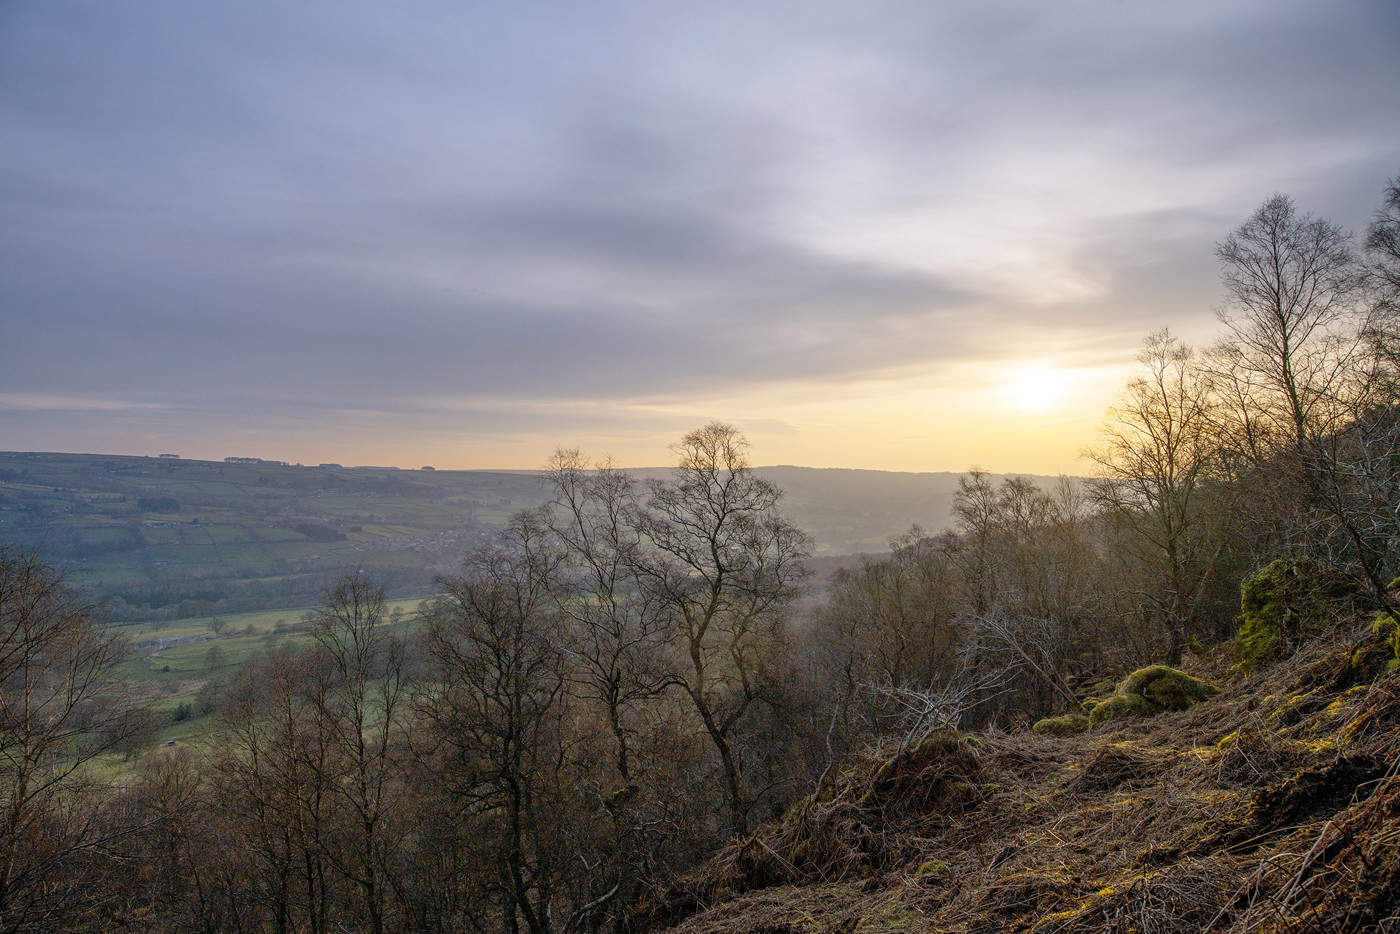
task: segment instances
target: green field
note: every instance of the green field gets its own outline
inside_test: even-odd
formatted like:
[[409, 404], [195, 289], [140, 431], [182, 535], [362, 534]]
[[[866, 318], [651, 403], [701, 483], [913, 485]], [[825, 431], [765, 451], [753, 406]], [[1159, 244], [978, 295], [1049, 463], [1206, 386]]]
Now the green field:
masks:
[[[304, 620], [312, 608], [255, 612], [113, 626], [112, 631], [127, 641], [128, 655], [112, 673], [124, 697], [149, 713], [149, 728], [142, 735], [135, 751], [196, 741], [209, 735], [219, 724], [208, 712], [205, 694], [207, 686], [221, 678], [234, 674], [251, 659], [275, 653], [297, 654], [314, 644]], [[387, 602], [390, 623], [400, 632], [408, 632], [418, 624], [419, 599], [401, 599]], [[92, 768], [111, 777], [129, 774], [136, 758], [129, 751], [105, 754]]]
[[103, 603], [118, 622], [169, 620], [258, 609], [306, 606], [341, 572], [360, 567], [396, 596], [423, 596], [430, 591], [435, 576], [456, 571], [467, 552], [516, 511], [539, 504], [545, 495], [534, 473], [482, 471], [410, 471], [211, 462], [166, 458], [63, 454], [4, 453], [0, 455], [0, 540], [37, 550], [44, 559], [60, 567], [85, 600]]

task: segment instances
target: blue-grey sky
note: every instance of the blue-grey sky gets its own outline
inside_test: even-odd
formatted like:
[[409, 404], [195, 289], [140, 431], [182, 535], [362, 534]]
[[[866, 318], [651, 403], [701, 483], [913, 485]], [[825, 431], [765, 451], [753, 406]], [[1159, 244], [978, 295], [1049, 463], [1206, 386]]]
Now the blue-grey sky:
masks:
[[679, 433], [718, 417], [746, 430], [758, 461], [914, 470], [1071, 470], [1145, 334], [1165, 324], [1199, 342], [1211, 338], [1218, 291], [1213, 245], [1275, 190], [1353, 229], [1362, 229], [1400, 163], [1400, 5], [1392, 1], [1093, 2], [441, 3], [6, 0], [0, 17], [0, 449], [247, 455], [296, 461], [533, 467], [561, 444], [657, 464]]

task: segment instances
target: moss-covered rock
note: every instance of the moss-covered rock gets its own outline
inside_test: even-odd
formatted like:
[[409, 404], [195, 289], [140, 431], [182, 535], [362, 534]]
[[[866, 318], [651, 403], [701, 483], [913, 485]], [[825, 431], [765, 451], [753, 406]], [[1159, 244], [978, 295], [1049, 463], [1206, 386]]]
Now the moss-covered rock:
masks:
[[1119, 695], [1115, 694], [1097, 705], [1089, 715], [1090, 726], [1097, 726], [1110, 720], [1132, 717], [1151, 717], [1165, 710], [1138, 694]]
[[1032, 726], [1033, 732], [1040, 734], [1061, 735], [1067, 735], [1082, 732], [1089, 727], [1089, 719], [1082, 714], [1072, 713], [1061, 716], [1041, 719]]
[[1265, 659], [1282, 656], [1292, 651], [1307, 634], [1320, 628], [1327, 622], [1333, 602], [1351, 592], [1352, 588], [1341, 576], [1307, 559], [1297, 558], [1282, 558], [1274, 561], [1241, 582], [1241, 611], [1237, 619], [1240, 627], [1235, 646], [1237, 656], [1245, 669], [1253, 668]]
[[1163, 712], [1184, 710], [1219, 692], [1218, 688], [1207, 682], [1165, 665], [1153, 665], [1133, 672], [1118, 685], [1113, 695], [1094, 706], [1089, 715], [1089, 724], [1094, 727], [1112, 719], [1153, 716]]
[[1185, 710], [1202, 700], [1218, 694], [1220, 690], [1212, 684], [1165, 665], [1153, 665], [1133, 672], [1116, 689], [1117, 695], [1138, 695], [1158, 706], [1171, 711]]

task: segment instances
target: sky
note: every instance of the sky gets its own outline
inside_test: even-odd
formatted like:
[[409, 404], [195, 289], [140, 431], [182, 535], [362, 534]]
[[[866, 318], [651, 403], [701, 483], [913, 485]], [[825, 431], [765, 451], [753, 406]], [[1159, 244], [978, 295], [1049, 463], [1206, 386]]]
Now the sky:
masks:
[[639, 466], [664, 464], [682, 433], [718, 418], [745, 431], [756, 463], [917, 471], [1088, 472], [1082, 458], [1146, 334], [1164, 326], [1198, 344], [1214, 339], [1220, 291], [1214, 245], [1274, 192], [1359, 233], [1400, 165], [1400, 5], [1390, 0], [1189, 0], [660, 2], [250, 2], [4, 0], [0, 23], [0, 448], [460, 468], [536, 468], [560, 445]]

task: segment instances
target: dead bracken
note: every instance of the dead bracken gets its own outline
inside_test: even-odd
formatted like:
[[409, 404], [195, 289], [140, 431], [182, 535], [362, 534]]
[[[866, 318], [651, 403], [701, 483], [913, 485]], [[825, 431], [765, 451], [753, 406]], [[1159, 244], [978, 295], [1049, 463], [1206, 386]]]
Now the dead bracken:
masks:
[[1105, 931], [1336, 932], [1389, 931], [1400, 925], [1400, 674], [1380, 670], [1372, 682], [1336, 688], [1337, 678], [1321, 678], [1380, 646], [1389, 634], [1359, 623], [1351, 634], [1320, 640], [1283, 662], [1246, 675], [1221, 651], [1196, 674], [1221, 679], [1223, 690], [1203, 678], [1155, 665], [1121, 681], [1112, 698], [1138, 698], [1157, 714], [1149, 719], [1108, 717], [1087, 733], [1038, 727], [1035, 732], [988, 732], [975, 747], [956, 732], [939, 733], [918, 746], [870, 756], [653, 902], [635, 919], [644, 930], [673, 926], [677, 932], [990, 931], [1087, 934]]

